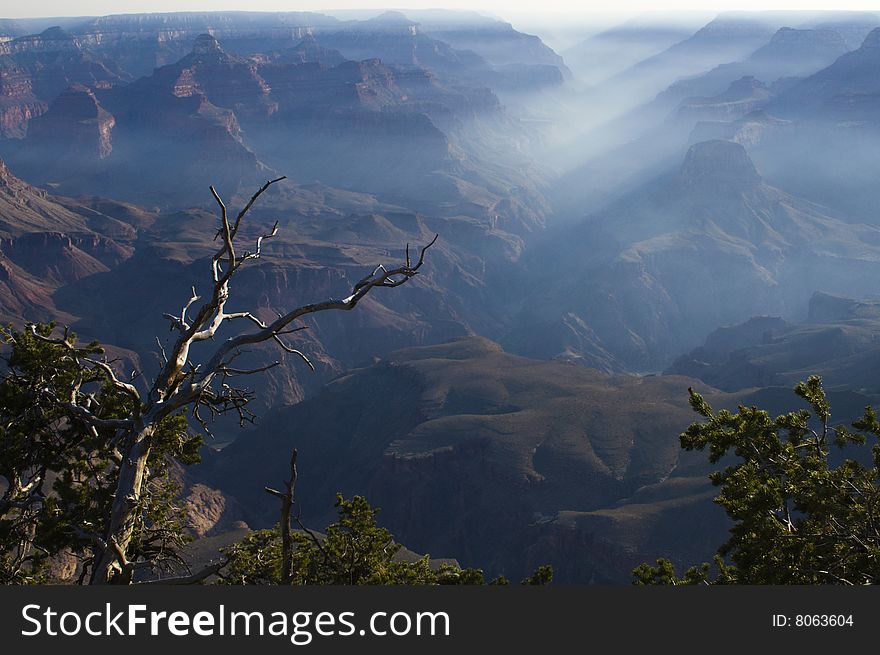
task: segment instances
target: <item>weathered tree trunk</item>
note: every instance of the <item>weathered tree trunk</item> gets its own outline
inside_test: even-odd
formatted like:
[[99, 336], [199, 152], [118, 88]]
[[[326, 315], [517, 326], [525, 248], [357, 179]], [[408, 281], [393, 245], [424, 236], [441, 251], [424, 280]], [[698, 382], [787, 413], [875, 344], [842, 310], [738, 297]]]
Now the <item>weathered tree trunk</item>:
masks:
[[104, 539], [103, 551], [93, 566], [91, 584], [108, 584], [114, 581], [114, 575], [119, 574], [124, 582], [129, 582], [131, 572], [128, 568], [126, 554], [131, 540], [149, 457], [154, 426], [148, 425], [141, 428], [134, 436], [132, 445], [124, 451], [125, 455], [120, 465], [117, 489]]
[[297, 450], [293, 449], [290, 462], [290, 478], [285, 484], [285, 491], [281, 492], [266, 486], [265, 491], [281, 500], [280, 521], [280, 527], [282, 542], [282, 563], [281, 584], [290, 585], [293, 580], [293, 542], [291, 532], [291, 514], [293, 505], [297, 475]]
[[288, 492], [282, 499], [281, 518], [282, 554], [282, 584], [286, 585], [290, 585], [292, 581], [292, 565], [293, 547], [291, 534], [290, 519], [292, 504], [292, 493]]

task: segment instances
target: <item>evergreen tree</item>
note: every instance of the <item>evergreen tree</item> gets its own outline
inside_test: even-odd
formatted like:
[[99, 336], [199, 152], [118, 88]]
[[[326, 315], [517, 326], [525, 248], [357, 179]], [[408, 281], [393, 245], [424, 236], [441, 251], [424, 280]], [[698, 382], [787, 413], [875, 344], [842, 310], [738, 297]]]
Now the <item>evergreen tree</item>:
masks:
[[[5, 488], [0, 499], [0, 583], [29, 583], [47, 581], [49, 557], [63, 555], [76, 558], [84, 581], [97, 553], [105, 547], [102, 534], [112, 505], [122, 447], [117, 431], [80, 421], [67, 405], [85, 405], [101, 422], [129, 414], [132, 400], [110, 383], [104, 369], [84, 366], [81, 359], [104, 353], [96, 342], [78, 347], [75, 335], [66, 332], [62, 340], [53, 340], [54, 323], [20, 331], [12, 327], [0, 329], [0, 340], [6, 345], [5, 370], [0, 378], [0, 474]], [[156, 433], [156, 446], [150, 455], [144, 489], [134, 511], [133, 539], [126, 557], [148, 563], [150, 568], [165, 570], [181, 562], [179, 550], [188, 540], [183, 523], [185, 517], [176, 501], [179, 489], [169, 474], [172, 461], [185, 465], [198, 462], [202, 438], [190, 431], [182, 413], [163, 418]], [[130, 581], [135, 571], [133, 564], [121, 572]]]
[[[327, 528], [325, 536], [307, 530], [293, 531], [292, 572], [290, 584], [302, 585], [486, 585], [484, 571], [446, 563], [433, 568], [427, 555], [412, 563], [395, 558], [401, 548], [388, 530], [377, 525], [376, 516], [379, 510], [371, 507], [363, 496], [355, 496], [348, 500], [338, 493], [336, 503], [339, 519]], [[282, 585], [283, 553], [280, 525], [273, 529], [252, 532], [244, 540], [225, 550], [229, 562], [220, 575], [224, 584]], [[552, 581], [552, 567], [542, 565], [522, 584], [545, 585]], [[505, 578], [492, 579], [489, 584], [507, 584]]]
[[[678, 578], [670, 561], [662, 558], [655, 565], [643, 564], [633, 571], [635, 584], [868, 584], [880, 581], [880, 448], [880, 423], [872, 406], [851, 427], [831, 424], [831, 408], [819, 377], [813, 376], [793, 389], [810, 407], [772, 418], [764, 409], [740, 406], [736, 413], [725, 410], [714, 411], [701, 395], [690, 389], [690, 405], [704, 420], [692, 424], [680, 438], [684, 450], [708, 451], [710, 463], [732, 462], [709, 477], [720, 490], [714, 501], [723, 507], [733, 522], [729, 539], [719, 547], [714, 568], [708, 564], [691, 568]], [[831, 447], [841, 450], [842, 462], [833, 464]]]

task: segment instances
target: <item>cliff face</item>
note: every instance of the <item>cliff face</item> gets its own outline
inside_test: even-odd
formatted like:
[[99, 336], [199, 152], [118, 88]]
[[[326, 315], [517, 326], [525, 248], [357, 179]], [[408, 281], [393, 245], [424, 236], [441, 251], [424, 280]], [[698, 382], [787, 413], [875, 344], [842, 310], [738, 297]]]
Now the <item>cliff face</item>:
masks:
[[5, 322], [44, 321], [69, 318], [69, 316], [55, 311], [51, 299], [52, 288], [35, 278], [4, 256], [0, 255], [0, 314]]
[[30, 233], [16, 238], [0, 240], [0, 252], [39, 279], [56, 286], [61, 286], [95, 274], [108, 271], [108, 267], [78, 247], [73, 237], [61, 233], [46, 232], [42, 233]]
[[713, 97], [689, 98], [682, 102], [678, 110], [678, 119], [693, 124], [699, 121], [735, 121], [765, 105], [771, 94], [770, 90], [763, 83], [751, 76], [746, 76], [732, 83], [725, 92]]
[[793, 70], [787, 74], [791, 75], [817, 69], [829, 64], [849, 50], [845, 40], [837, 29], [796, 29], [784, 27], [776, 32], [768, 44], [757, 50], [749, 59], [771, 64], [783, 60], [790, 60], [786, 63], [795, 64], [798, 59], [802, 68]]
[[270, 88], [258, 73], [256, 63], [232, 56], [223, 51], [214, 36], [203, 34], [196, 39], [191, 53], [173, 65], [156, 71], [156, 76], [178, 77], [173, 83], [173, 94], [178, 97], [188, 97], [201, 92], [215, 105], [233, 110], [238, 117], [244, 119], [266, 119], [277, 110], [277, 104], [269, 99]]
[[124, 75], [117, 70], [113, 70], [95, 56], [85, 51], [79, 39], [59, 28], [50, 28], [40, 34], [17, 38], [3, 45], [0, 55], [4, 62], [0, 69], [0, 89], [3, 99], [0, 105], [0, 127], [4, 136], [20, 137], [25, 133], [29, 119], [39, 115], [61, 93], [71, 85], [81, 85], [91, 89], [108, 88], [123, 81]]
[[722, 188], [728, 188], [739, 192], [758, 186], [762, 181], [753, 163], [742, 146], [721, 140], [713, 140], [696, 144], [689, 149], [679, 171], [678, 180], [682, 186], [697, 190], [701, 193], [711, 193]]
[[[12, 150], [12, 159], [35, 180], [55, 183], [69, 193], [98, 193], [136, 200], [161, 197], [164, 203], [175, 203], [191, 196], [190, 188], [205, 188], [212, 183], [229, 195], [244, 184], [254, 184], [262, 177], [264, 168], [242, 141], [241, 128], [234, 109], [217, 106], [210, 101], [203, 85], [215, 92], [225, 93], [231, 104], [244, 113], [246, 107], [232, 101], [235, 97], [250, 98], [247, 92], [241, 93], [242, 79], [229, 72], [241, 72], [243, 67], [211, 57], [207, 44], [200, 44], [184, 63], [157, 69], [153, 75], [128, 85], [95, 91], [77, 86], [60, 95], [46, 115], [39, 120], [21, 147]], [[266, 114], [269, 106], [258, 82], [249, 88], [257, 94], [249, 106]], [[53, 158], [40, 153], [54, 152], [64, 165], [49, 167], [38, 165]], [[203, 75], [203, 67], [212, 70], [212, 75]], [[253, 72], [244, 65], [244, 73]]]
[[13, 62], [11, 58], [0, 55], [1, 62], [0, 67], [0, 137], [10, 138], [19, 138], [24, 136], [27, 124], [30, 119], [43, 113], [48, 107], [47, 103], [37, 98], [33, 91], [32, 81], [27, 72]]
[[281, 63], [291, 63], [295, 64], [316, 63], [325, 67], [332, 67], [342, 63], [346, 60], [339, 51], [321, 46], [314, 37], [313, 33], [309, 33], [300, 41], [290, 48], [284, 48], [273, 57], [274, 61]]
[[111, 135], [116, 122], [114, 117], [101, 106], [92, 90], [82, 85], [77, 84], [70, 87], [60, 94], [51, 104], [48, 112], [31, 122], [28, 132], [28, 146], [50, 150], [55, 148], [62, 158], [70, 157], [87, 161], [104, 159], [110, 155], [113, 149]]
[[[45, 119], [38, 120], [24, 144], [9, 143], [7, 157], [33, 181], [53, 184], [67, 194], [97, 193], [165, 205], [188, 201], [191, 189], [213, 184], [228, 196], [278, 170], [302, 182], [314, 181], [394, 197], [403, 194], [421, 210], [474, 214], [494, 226], [540, 225], [542, 211], [529, 172], [514, 166], [501, 174], [510, 178], [510, 184], [498, 185], [496, 173], [488, 174], [479, 159], [494, 158], [508, 127], [498, 98], [489, 89], [445, 81], [442, 75], [422, 68], [393, 66], [376, 58], [328, 64], [330, 50], [313, 37], [296, 42], [293, 51], [319, 60], [302, 62], [283, 49], [246, 57], [227, 52], [212, 34], [200, 34], [187, 55], [130, 84], [76, 85], [59, 96]], [[346, 39], [371, 35], [360, 45], [382, 51], [377, 42], [407, 40], [396, 24], [386, 28], [377, 25], [347, 33]], [[78, 40], [65, 37], [69, 52], [78, 52]]]
[[[468, 178], [478, 185], [483, 181], [466, 173], [467, 161], [487, 139], [493, 141], [492, 130], [505, 119], [497, 97], [489, 90], [445, 84], [437, 75], [424, 69], [395, 67], [382, 60], [373, 58], [360, 61], [348, 61], [329, 68], [316, 63], [293, 66], [276, 60], [260, 64], [258, 72], [271, 88], [271, 97], [278, 101], [278, 113], [267, 123], [250, 122], [247, 126], [248, 141], [278, 168], [303, 181], [316, 180], [361, 191], [408, 196], [425, 202], [439, 195], [465, 196], [449, 177]], [[478, 137], [466, 134], [466, 126], [481, 121], [489, 128], [477, 131]]]
[[266, 78], [272, 89], [272, 96], [281, 103], [282, 111], [287, 113], [304, 110], [321, 111], [331, 107], [335, 109], [362, 107], [376, 110], [402, 102], [404, 93], [397, 87], [394, 73], [378, 59], [361, 61], [345, 61], [331, 68], [314, 64], [297, 66], [284, 63], [269, 63], [261, 66], [260, 71]]
[[734, 122], [706, 121], [697, 123], [691, 133], [688, 141], [692, 144], [704, 141], [719, 139], [735, 142], [747, 148], [754, 148], [763, 143], [782, 136], [793, 127], [791, 122], [773, 117], [761, 110], [749, 113]]
[[421, 30], [427, 34], [448, 43], [458, 50], [471, 50], [495, 65], [526, 64], [551, 65], [567, 76], [569, 72], [562, 58], [536, 36], [519, 32], [509, 24], [492, 19], [472, 16], [466, 24], [456, 24], [455, 19], [439, 17], [434, 18], [424, 17], [415, 12], [414, 16], [419, 21]]
[[[302, 184], [321, 183], [381, 196], [383, 201], [402, 202], [422, 212], [456, 218], [455, 233], [471, 229], [527, 234], [542, 225], [547, 208], [539, 195], [545, 175], [524, 162], [522, 149], [530, 146], [531, 134], [514, 126], [492, 88], [560, 82], [560, 61], [541, 43], [493, 20], [480, 27], [480, 34], [498, 37], [492, 62], [426, 34], [417, 22], [393, 11], [374, 20], [341, 22], [315, 13], [251, 14], [246, 12], [115, 16], [64, 24], [70, 31], [55, 29], [10, 41], [3, 46], [24, 76], [8, 75], [10, 100], [4, 119], [6, 134], [27, 139], [4, 142], [3, 155], [29, 179], [71, 195], [98, 194], [167, 207], [194, 202], [191, 190], [213, 184], [228, 197], [279, 172]], [[27, 136], [25, 121], [44, 110], [61, 94], [51, 111]], [[542, 63], [519, 62], [515, 47], [522, 46]], [[77, 83], [92, 91], [97, 109], [88, 93], [64, 91]], [[509, 233], [510, 252], [522, 249]], [[36, 104], [29, 106], [28, 84]], [[513, 164], [498, 164], [510, 154]]]
[[[507, 119], [496, 95], [474, 79], [455, 79], [451, 71], [484, 73], [486, 62], [426, 37], [408, 24], [315, 27], [254, 22], [192, 15], [98, 20], [71, 36], [60, 33], [30, 40], [25, 52], [87, 53], [103, 65], [131, 70], [122, 52], [164, 64], [134, 82], [69, 84], [53, 101], [47, 115], [33, 121], [25, 138], [2, 143], [3, 151], [28, 180], [78, 198], [59, 201], [32, 188], [26, 201], [69, 210], [61, 222], [19, 211], [2, 244], [9, 260], [23, 276], [42, 277], [52, 285], [50, 311], [78, 317], [79, 332], [137, 349], [149, 365], [154, 335], [165, 331], [160, 318], [206, 271], [203, 260], [215, 230], [213, 213], [179, 208], [212, 203], [207, 187], [213, 185], [231, 206], [241, 206], [276, 170], [292, 178], [262, 199], [253, 219], [264, 230], [280, 217], [283, 236], [273, 240], [259, 264], [241, 273], [241, 298], [256, 298], [260, 315], [268, 319], [277, 312], [324, 296], [339, 296], [380, 261], [398, 260], [408, 243], [415, 247], [442, 231], [442, 241], [432, 252], [437, 267], [412, 283], [406, 299], [389, 294], [365, 301], [357, 314], [316, 319], [308, 332], [291, 338], [314, 360], [318, 375], [302, 375], [295, 365], [268, 372], [258, 392], [265, 405], [299, 402], [327, 380], [362, 362], [364, 355], [469, 334], [496, 323], [484, 279], [490, 263], [515, 258], [523, 251], [523, 235], [538, 228], [547, 210], [523, 156], [510, 166], [499, 162], [498, 149], [519, 148], [519, 129]], [[329, 46], [329, 33], [370, 56], [351, 62]], [[158, 214], [94, 198], [96, 193], [167, 208]], [[278, 356], [271, 347], [253, 353], [262, 364]], [[128, 307], [116, 320], [105, 319], [113, 305]], [[93, 243], [96, 230], [113, 242]], [[132, 307], [133, 295], [151, 299]], [[398, 64], [376, 58], [385, 52]]]
[[148, 76], [156, 68], [172, 64], [191, 52], [194, 41], [202, 34], [209, 33], [228, 45], [233, 53], [244, 54], [289, 48], [323, 27], [337, 25], [338, 21], [327, 16], [306, 12], [293, 12], [281, 14], [268, 12], [251, 13], [245, 12], [224, 13], [220, 12], [201, 13], [191, 12], [181, 12], [170, 14], [143, 14], [103, 16], [95, 19], [78, 28], [78, 38], [92, 49], [103, 53], [135, 77]]
[[[283, 236], [273, 240], [258, 264], [241, 273], [240, 297], [257, 299], [257, 312], [266, 319], [292, 306], [344, 293], [379, 261], [398, 260], [406, 246], [424, 243], [442, 231], [442, 241], [432, 252], [436, 267], [413, 283], [405, 299], [389, 294], [365, 301], [357, 314], [316, 319], [308, 332], [291, 338], [313, 359], [319, 374], [305, 376], [295, 365], [268, 372], [258, 391], [264, 405], [299, 402], [326, 381], [363, 362], [364, 353], [383, 353], [403, 345], [416, 345], [489, 329], [496, 321], [484, 278], [491, 263], [517, 257], [524, 249], [521, 234], [537, 228], [545, 210], [526, 166], [507, 169], [495, 162], [496, 147], [507, 147], [503, 109], [491, 90], [451, 82], [430, 70], [393, 66], [375, 58], [329, 63], [333, 53], [314, 38], [293, 41], [298, 58], [283, 49], [244, 57], [203, 33], [179, 59], [134, 82], [102, 88], [72, 86], [58, 96], [47, 115], [34, 121], [26, 138], [2, 144], [18, 170], [28, 171], [28, 179], [77, 198], [55, 203], [72, 210], [69, 225], [44, 224], [43, 218], [19, 213], [3, 246], [25, 276], [42, 276], [53, 285], [50, 311], [78, 317], [78, 331], [139, 351], [147, 363], [156, 361], [147, 344], [166, 327], [158, 317], [177, 305], [192, 281], [203, 279], [216, 217], [208, 212], [170, 209], [159, 215], [93, 198], [96, 193], [173, 208], [211, 204], [207, 186], [214, 185], [230, 206], [241, 206], [258, 186], [280, 171], [292, 178], [262, 199], [255, 213], [255, 230], [268, 229], [280, 217]], [[89, 243], [81, 234], [99, 230], [115, 243]], [[254, 352], [255, 363], [272, 361], [278, 355], [271, 347]], [[128, 307], [116, 320], [105, 319], [113, 306]], [[392, 28], [379, 41], [409, 38]], [[132, 296], [151, 299], [132, 306]], [[23, 226], [34, 235], [21, 239]]]
[[100, 17], [71, 27], [78, 46], [99, 56], [100, 61], [113, 61], [134, 78], [149, 75], [153, 69], [173, 63], [190, 52], [194, 41], [202, 34], [209, 33], [222, 42], [229, 52], [244, 56], [278, 52], [289, 62], [319, 62], [325, 65], [335, 65], [346, 59], [361, 60], [377, 57], [392, 65], [429, 68], [445, 76], [487, 83], [501, 80], [498, 74], [502, 68], [536, 65], [554, 68], [558, 80], [569, 74], [562, 59], [536, 37], [518, 32], [509, 25], [492, 19], [484, 19], [475, 27], [469, 23], [474, 17], [466, 17], [463, 23], [438, 24], [426, 16], [430, 24], [427, 30], [397, 11], [363, 21], [341, 21], [328, 16], [310, 12], [210, 13], [181, 12], [172, 14], [133, 15]]

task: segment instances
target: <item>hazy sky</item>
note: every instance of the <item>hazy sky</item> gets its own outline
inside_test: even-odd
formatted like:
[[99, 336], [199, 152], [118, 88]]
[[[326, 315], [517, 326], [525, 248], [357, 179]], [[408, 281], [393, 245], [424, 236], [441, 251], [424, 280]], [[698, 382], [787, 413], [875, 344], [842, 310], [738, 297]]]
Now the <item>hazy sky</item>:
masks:
[[[668, 0], [660, 3], [649, 0], [580, 0], [407, 0], [405, 6], [413, 8], [431, 8], [435, 7], [483, 10], [502, 17], [524, 12], [581, 13], [603, 12], [624, 13], [643, 11], [673, 11], [686, 10], [709, 11], [789, 9], [879, 10], [877, 0], [693, 0]], [[0, 9], [1, 18], [81, 15], [101, 15], [115, 13], [162, 12], [168, 11], [209, 10], [325, 11], [335, 9], [347, 9], [386, 8], [394, 3], [369, 0], [78, 0], [75, 4], [65, 0], [39, 0], [33, 4], [4, 0]]]

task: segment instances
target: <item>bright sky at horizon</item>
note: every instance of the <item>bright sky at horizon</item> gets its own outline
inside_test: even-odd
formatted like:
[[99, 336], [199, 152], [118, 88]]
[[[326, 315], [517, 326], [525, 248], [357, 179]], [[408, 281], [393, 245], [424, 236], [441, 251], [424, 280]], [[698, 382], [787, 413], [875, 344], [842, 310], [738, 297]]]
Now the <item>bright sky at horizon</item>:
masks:
[[[407, 0], [405, 7], [413, 9], [438, 8], [484, 11], [505, 18], [523, 14], [541, 15], [546, 21], [552, 15], [620, 14], [646, 12], [698, 11], [702, 12], [782, 10], [835, 10], [880, 11], [876, 0], [842, 0], [838, 2], [823, 0], [671, 0], [660, 4], [647, 0], [617, 0], [613, 3], [595, 0], [489, 0]], [[186, 11], [223, 11], [236, 10], [259, 11], [317, 11], [382, 9], [393, 8], [393, 3], [370, 0], [223, 0], [79, 0], [76, 4], [76, 11], [72, 13], [70, 0], [41, 0], [36, 4], [10, 2], [0, 10], [0, 18], [83, 16], [130, 13]]]

